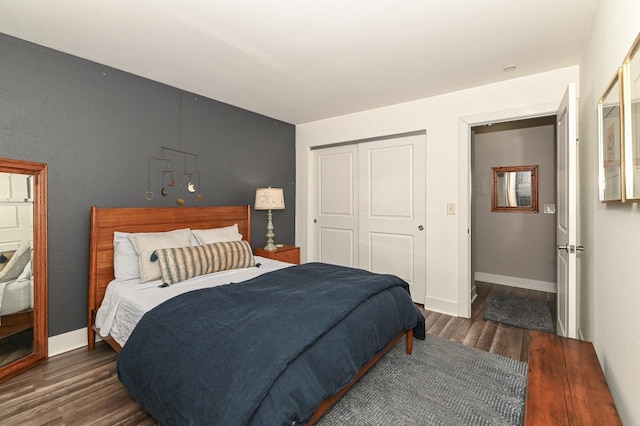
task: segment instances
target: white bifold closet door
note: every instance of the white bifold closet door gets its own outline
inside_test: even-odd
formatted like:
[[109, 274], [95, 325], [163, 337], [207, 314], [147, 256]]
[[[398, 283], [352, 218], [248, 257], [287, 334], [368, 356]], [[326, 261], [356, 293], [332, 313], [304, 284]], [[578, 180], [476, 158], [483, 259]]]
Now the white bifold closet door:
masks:
[[426, 134], [416, 134], [315, 150], [313, 156], [313, 222], [310, 243], [310, 259], [339, 265], [357, 267], [375, 272], [393, 274], [399, 276], [410, 284], [413, 301], [424, 304], [426, 293], [426, 242], [425, 219], [426, 213], [425, 144]]

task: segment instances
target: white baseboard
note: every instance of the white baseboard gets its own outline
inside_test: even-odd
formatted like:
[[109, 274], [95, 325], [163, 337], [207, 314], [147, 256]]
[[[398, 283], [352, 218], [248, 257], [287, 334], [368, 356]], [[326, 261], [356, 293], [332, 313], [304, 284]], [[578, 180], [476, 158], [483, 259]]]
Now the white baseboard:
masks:
[[458, 316], [458, 303], [456, 302], [435, 298], [427, 296], [425, 300], [425, 309], [441, 313], [452, 316]]
[[54, 336], [48, 338], [48, 356], [50, 357], [64, 353], [87, 345], [87, 327]]
[[557, 292], [557, 286], [555, 282], [549, 282], [499, 275], [480, 272], [474, 272], [474, 280], [478, 281], [510, 286], [515, 287], [546, 292], [555, 293]]

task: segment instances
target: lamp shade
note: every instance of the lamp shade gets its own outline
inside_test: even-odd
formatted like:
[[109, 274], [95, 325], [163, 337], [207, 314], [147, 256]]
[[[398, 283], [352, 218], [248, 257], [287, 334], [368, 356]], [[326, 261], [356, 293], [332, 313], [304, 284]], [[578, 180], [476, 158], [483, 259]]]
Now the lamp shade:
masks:
[[267, 188], [258, 188], [256, 191], [256, 197], [254, 206], [255, 210], [279, 210], [285, 208], [284, 199], [283, 188], [273, 188], [269, 187]]

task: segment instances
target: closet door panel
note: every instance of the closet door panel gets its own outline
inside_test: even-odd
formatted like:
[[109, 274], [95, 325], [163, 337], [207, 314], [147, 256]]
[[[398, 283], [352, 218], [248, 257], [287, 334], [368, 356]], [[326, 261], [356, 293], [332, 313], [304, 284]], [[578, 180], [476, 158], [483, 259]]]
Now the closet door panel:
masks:
[[414, 267], [414, 248], [415, 242], [412, 235], [405, 235], [393, 233], [369, 232], [369, 239], [370, 271], [381, 272], [398, 276], [409, 282], [415, 282]]
[[359, 210], [359, 267], [378, 273], [395, 274], [409, 283], [414, 302], [424, 303], [426, 291], [426, 232], [424, 228], [426, 211], [425, 192], [426, 188], [425, 171], [425, 135], [414, 135], [359, 144], [360, 195]]
[[355, 239], [354, 230], [348, 229], [335, 229], [324, 227], [319, 230], [320, 261], [326, 263], [344, 266], [353, 267], [357, 265], [354, 255]]
[[314, 182], [311, 189], [313, 202], [312, 211], [314, 212], [310, 242], [309, 260], [313, 260], [350, 267], [357, 267], [358, 257], [358, 207], [357, 203], [358, 189], [357, 173], [358, 168], [357, 153], [357, 146], [346, 146], [322, 149], [314, 151], [312, 157]]

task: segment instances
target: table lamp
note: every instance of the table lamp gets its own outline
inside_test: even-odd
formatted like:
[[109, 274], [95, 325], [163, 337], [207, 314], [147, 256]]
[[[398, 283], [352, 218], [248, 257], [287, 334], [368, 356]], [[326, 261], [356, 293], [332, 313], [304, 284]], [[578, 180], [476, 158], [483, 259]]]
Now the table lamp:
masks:
[[269, 187], [267, 188], [258, 188], [256, 191], [255, 210], [268, 210], [267, 217], [267, 231], [266, 235], [267, 239], [267, 243], [263, 249], [274, 252], [277, 248], [273, 239], [275, 236], [272, 220], [272, 210], [280, 210], [285, 209], [283, 189], [281, 188], [273, 188]]

